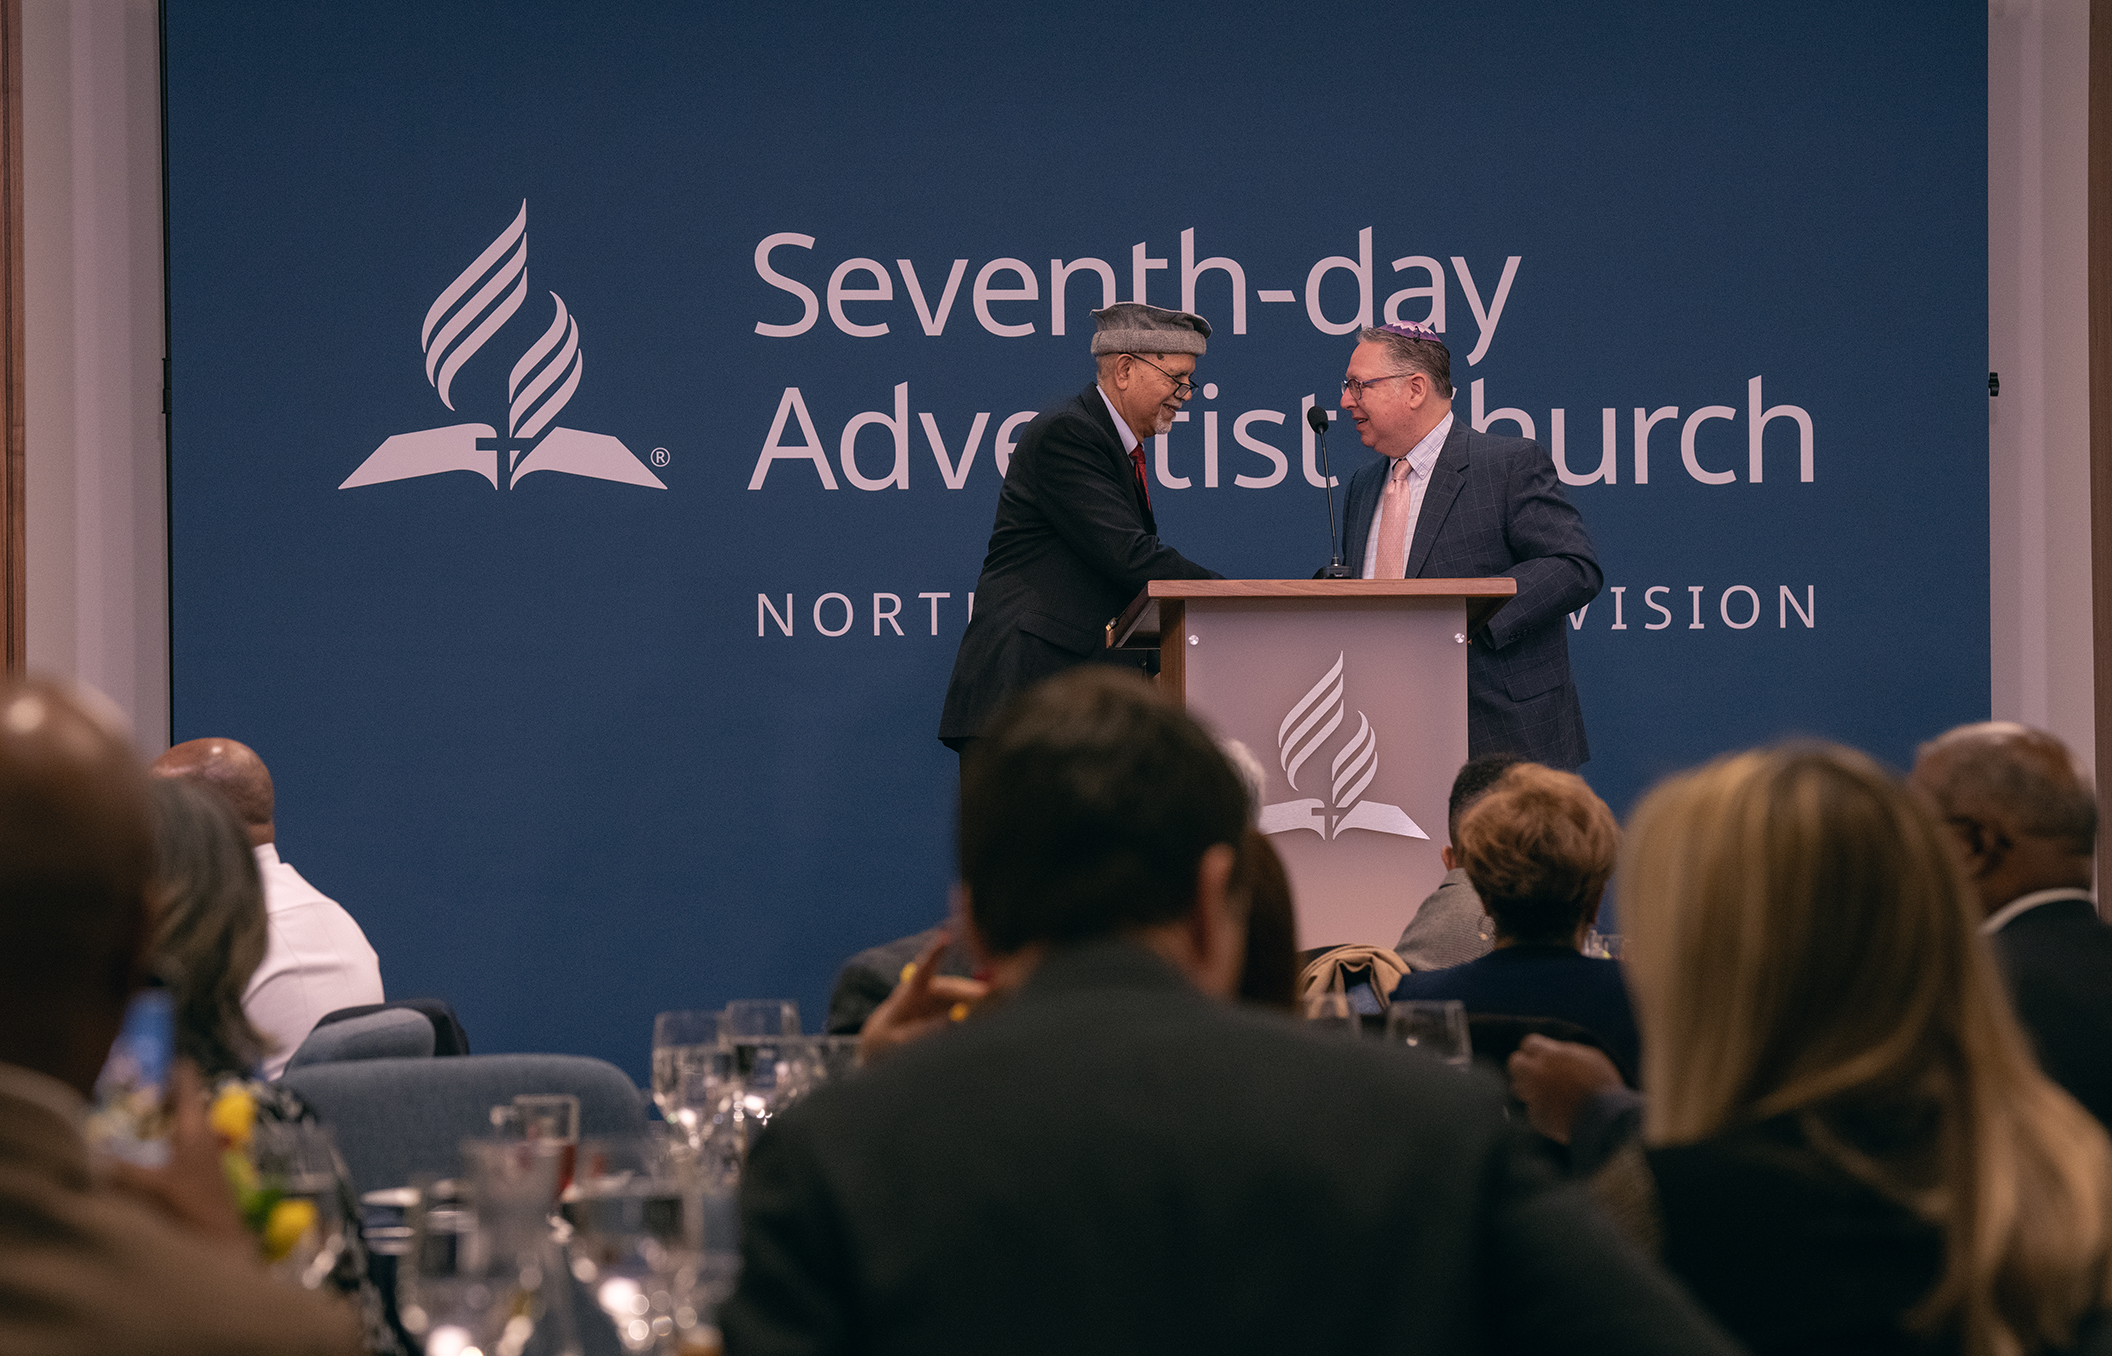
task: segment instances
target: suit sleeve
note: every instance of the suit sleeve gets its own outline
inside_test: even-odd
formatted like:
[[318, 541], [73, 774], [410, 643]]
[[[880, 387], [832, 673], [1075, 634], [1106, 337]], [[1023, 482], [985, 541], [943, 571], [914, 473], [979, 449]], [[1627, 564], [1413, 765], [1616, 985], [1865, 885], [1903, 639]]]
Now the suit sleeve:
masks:
[[1536, 444], [1528, 443], [1512, 464], [1507, 480], [1506, 543], [1515, 565], [1502, 572], [1518, 581], [1518, 595], [1496, 612], [1486, 629], [1492, 648], [1500, 650], [1518, 638], [1553, 623], [1596, 598], [1604, 580], [1581, 516], [1563, 493], [1550, 456]]
[[755, 1144], [743, 1170], [740, 1200], [743, 1264], [736, 1292], [719, 1311], [727, 1350], [746, 1356], [819, 1356], [850, 1351], [855, 1345], [851, 1268], [836, 1214], [826, 1197], [825, 1177], [795, 1125], [782, 1121], [770, 1127]]
[[1183, 557], [1147, 530], [1134, 502], [1130, 481], [1116, 476], [1102, 441], [1078, 418], [1052, 420], [1034, 452], [1040, 511], [1055, 532], [1087, 566], [1112, 581], [1127, 596], [1154, 579], [1223, 577]]

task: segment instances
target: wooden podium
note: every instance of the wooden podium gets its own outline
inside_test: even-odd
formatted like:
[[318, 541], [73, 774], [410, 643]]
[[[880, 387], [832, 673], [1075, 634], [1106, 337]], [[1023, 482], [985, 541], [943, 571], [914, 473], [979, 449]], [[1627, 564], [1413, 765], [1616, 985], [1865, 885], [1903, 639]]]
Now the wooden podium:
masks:
[[1415, 907], [1440, 881], [1450, 783], [1467, 756], [1467, 637], [1517, 591], [1514, 579], [1336, 580], [1154, 580], [1106, 630], [1110, 648], [1159, 648], [1161, 686], [1219, 734], [1244, 744], [1264, 770], [1261, 825], [1285, 862], [1296, 898], [1301, 948], [1352, 941], [1392, 947]]

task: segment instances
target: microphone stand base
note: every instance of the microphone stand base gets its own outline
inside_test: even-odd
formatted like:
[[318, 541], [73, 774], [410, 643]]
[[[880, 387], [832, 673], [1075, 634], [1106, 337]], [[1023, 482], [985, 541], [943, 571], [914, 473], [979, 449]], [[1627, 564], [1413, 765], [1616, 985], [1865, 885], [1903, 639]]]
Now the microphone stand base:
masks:
[[1350, 568], [1343, 564], [1336, 563], [1323, 567], [1313, 574], [1312, 579], [1352, 579], [1358, 577]]

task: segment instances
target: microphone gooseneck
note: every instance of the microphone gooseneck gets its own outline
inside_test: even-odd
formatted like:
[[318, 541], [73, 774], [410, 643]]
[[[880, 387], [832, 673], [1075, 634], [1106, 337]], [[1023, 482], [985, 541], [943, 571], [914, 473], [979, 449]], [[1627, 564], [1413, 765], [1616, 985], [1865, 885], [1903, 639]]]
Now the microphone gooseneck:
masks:
[[1332, 504], [1332, 487], [1333, 479], [1327, 458], [1326, 435], [1331, 421], [1327, 410], [1316, 405], [1307, 409], [1307, 422], [1318, 436], [1323, 468], [1323, 484], [1327, 502], [1330, 538], [1330, 563], [1315, 574], [1315, 578], [1339, 579], [1352, 577], [1352, 572], [1343, 564], [1338, 548], [1338, 538]]

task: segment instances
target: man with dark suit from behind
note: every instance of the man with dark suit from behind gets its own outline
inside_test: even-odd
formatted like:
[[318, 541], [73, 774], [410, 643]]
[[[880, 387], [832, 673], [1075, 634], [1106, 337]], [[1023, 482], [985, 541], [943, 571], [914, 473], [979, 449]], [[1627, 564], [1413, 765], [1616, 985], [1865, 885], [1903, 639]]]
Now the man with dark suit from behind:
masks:
[[1228, 1001], [1240, 978], [1246, 901], [1230, 886], [1247, 813], [1244, 789], [1205, 731], [1134, 677], [1098, 667], [1056, 677], [1009, 707], [965, 758], [958, 845], [966, 930], [1004, 998], [812, 1097], [774, 1121], [753, 1148], [742, 1186], [744, 1273], [721, 1317], [730, 1356], [808, 1353], [1529, 1352], [1726, 1352], [1709, 1323], [1572, 1190], [1555, 1186], [1513, 1136], [1498, 1087], [1401, 1047], [1343, 1039]]
[[1160, 541], [1148, 486], [1146, 440], [1167, 432], [1194, 389], [1191, 381], [1212, 329], [1201, 316], [1138, 303], [1124, 303], [1093, 312], [1096, 382], [1028, 424], [1006, 474], [974, 597], [973, 613], [957, 653], [938, 730], [940, 740], [959, 753], [1013, 696], [1068, 667], [1089, 662], [1137, 663], [1136, 657], [1107, 650], [1105, 628], [1152, 579], [1221, 578]]
[[1919, 748], [1910, 781], [1936, 801], [1988, 917], [1982, 925], [2007, 978], [2016, 1011], [2034, 1041], [2043, 1069], [2101, 1121], [2112, 1127], [2112, 930], [2099, 919], [2091, 891], [2097, 814], [2092, 788], [2065, 745], [2051, 734], [2008, 721], [1958, 726]]
[[195, 1069], [183, 1064], [174, 1083], [170, 1164], [154, 1170], [94, 1161], [81, 1131], [89, 1097], [131, 995], [143, 982], [156, 901], [145, 772], [102, 705], [48, 682], [17, 680], [0, 689], [0, 1350], [15, 1356], [152, 1352], [157, 1356], [295, 1356], [360, 1351], [353, 1314], [340, 1303], [267, 1276], [226, 1185]]
[[1581, 518], [1562, 490], [1550, 456], [1535, 442], [1477, 432], [1454, 416], [1448, 350], [1435, 333], [1415, 324], [1364, 328], [1349, 364], [1341, 400], [1365, 445], [1383, 456], [1351, 477], [1343, 520], [1344, 562], [1362, 578], [1462, 578], [1510, 575], [1518, 593], [1470, 636], [1468, 671], [1469, 756], [1508, 752], [1557, 769], [1573, 770], [1589, 759], [1589, 746], [1567, 656], [1566, 617], [1596, 597], [1603, 578]]

